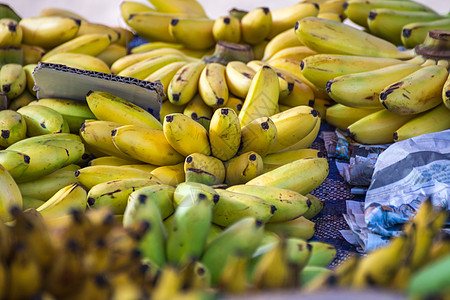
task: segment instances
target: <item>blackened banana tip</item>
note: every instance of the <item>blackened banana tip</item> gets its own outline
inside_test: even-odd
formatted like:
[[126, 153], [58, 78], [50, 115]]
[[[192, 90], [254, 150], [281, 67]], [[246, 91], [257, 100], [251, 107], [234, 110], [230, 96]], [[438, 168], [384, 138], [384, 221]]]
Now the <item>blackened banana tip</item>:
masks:
[[172, 26], [176, 26], [179, 22], [179, 19], [177, 18], [172, 18], [171, 20], [171, 24]]
[[87, 94], [86, 93], [86, 97], [87, 97], [93, 93], [93, 90], [89, 90]]
[[376, 18], [377, 14], [378, 13], [374, 11], [370, 11], [369, 16], [368, 14], [368, 19], [370, 20], [374, 20]]

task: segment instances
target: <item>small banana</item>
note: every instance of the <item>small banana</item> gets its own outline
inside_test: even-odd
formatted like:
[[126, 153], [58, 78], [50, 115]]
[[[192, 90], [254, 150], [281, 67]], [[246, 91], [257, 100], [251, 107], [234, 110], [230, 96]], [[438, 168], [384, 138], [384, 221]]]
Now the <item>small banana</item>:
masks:
[[168, 143], [178, 152], [183, 155], [186, 156], [192, 153], [201, 153], [207, 155], [211, 154], [210, 144], [208, 138], [208, 133], [204, 127], [190, 118], [180, 113], [166, 115], [163, 124], [163, 131]]
[[222, 161], [212, 156], [208, 156], [203, 154], [197, 153], [193, 153], [186, 157], [184, 164], [184, 171], [186, 172], [188, 168], [193, 168], [202, 170], [207, 172], [213, 175], [217, 178], [218, 183], [223, 183], [225, 178], [225, 169], [224, 165]]
[[0, 20], [0, 47], [18, 47], [21, 45], [23, 33], [21, 28], [16, 20], [8, 18], [5, 17]]
[[2, 110], [0, 113], [0, 146], [5, 148], [15, 143], [16, 142], [26, 138], [27, 129], [25, 120], [22, 115], [12, 110]]
[[272, 217], [268, 221], [269, 223], [276, 222], [283, 222], [297, 218], [302, 215], [308, 210], [310, 205], [308, 198], [296, 192], [282, 188], [267, 186], [246, 185], [235, 185], [226, 189], [229, 191], [251, 195], [261, 198], [268, 203], [276, 207]]
[[285, 48], [279, 51], [272, 55], [268, 61], [279, 59], [287, 59], [296, 61], [300, 62], [305, 58], [309, 56], [315, 55], [318, 53], [314, 51], [305, 46], [296, 46], [294, 47]]
[[73, 210], [79, 210], [84, 211], [86, 207], [87, 203], [87, 193], [85, 189], [81, 186], [75, 183], [62, 188], [43, 204], [36, 209], [44, 218], [57, 218], [62, 216], [67, 215]]
[[256, 73], [253, 69], [247, 66], [244, 62], [238, 61], [231, 61], [227, 64], [225, 73], [226, 77], [226, 81], [230, 92], [240, 98], [245, 98], [248, 92], [253, 78]]
[[45, 8], [40, 11], [38, 16], [45, 17], [52, 16], [56, 16], [67, 17], [81, 20], [82, 21], [88, 21], [80, 15], [71, 10], [53, 7], [48, 7], [50, 8]]
[[410, 23], [402, 27], [401, 36], [401, 40], [403, 45], [408, 48], [413, 48], [418, 45], [424, 42], [427, 35], [428, 31], [433, 30], [444, 30], [446, 31], [450, 30], [450, 21], [447, 17], [445, 19], [433, 21], [422, 21], [418, 22]]
[[225, 68], [222, 64], [216, 63], [208, 63], [201, 73], [198, 83], [198, 90], [204, 102], [208, 105], [214, 108], [225, 106], [228, 100], [229, 94], [228, 87], [226, 82], [225, 73]]
[[173, 165], [165, 166], [161, 166], [156, 168], [150, 172], [153, 175], [160, 181], [165, 184], [172, 186], [176, 186], [176, 185], [185, 181], [186, 180], [185, 176], [184, 163], [181, 163], [183, 162]]
[[251, 44], [256, 44], [262, 42], [269, 34], [271, 30], [272, 22], [272, 15], [268, 7], [260, 7], [253, 9], [246, 14], [244, 16], [241, 20], [241, 24], [242, 38], [244, 42]]
[[262, 157], [269, 153], [276, 140], [277, 136], [277, 129], [274, 123], [270, 118], [264, 117], [259, 118], [255, 119], [246, 125], [241, 129], [241, 145], [238, 152], [238, 155], [251, 151], [258, 153]]
[[234, 112], [238, 115], [242, 108], [243, 104], [243, 100], [242, 100], [239, 98], [235, 97], [231, 95], [230, 95], [227, 103], [227, 107], [228, 107], [234, 110]]
[[0, 89], [3, 94], [5, 94], [8, 99], [13, 99], [17, 97], [25, 90], [26, 86], [26, 75], [24, 70], [22, 66], [18, 64], [13, 63], [9, 63], [2, 66], [0, 70]]
[[205, 64], [201, 62], [191, 62], [180, 68], [173, 77], [170, 82], [168, 86], [167, 92], [168, 98], [170, 102], [176, 105], [183, 105], [189, 102], [196, 94], [198, 90], [200, 76], [202, 72], [205, 67]]
[[213, 108], [207, 105], [203, 100], [199, 93], [193, 97], [185, 107], [183, 113], [199, 123], [205, 127], [205, 129], [209, 130], [210, 123], [213, 112]]
[[233, 158], [229, 160], [225, 163], [226, 169], [226, 179], [225, 181], [227, 185], [243, 184], [263, 173], [263, 161], [260, 155], [253, 151], [249, 151]]
[[25, 90], [21, 95], [9, 102], [8, 109], [11, 110], [17, 111], [20, 108], [27, 105], [31, 102], [36, 100], [35, 96], [31, 94], [28, 90]]
[[266, 230], [273, 232], [280, 236], [289, 237], [293, 237], [301, 239], [308, 240], [314, 235], [315, 229], [315, 223], [309, 220], [302, 216], [292, 220], [281, 222], [266, 223]]
[[204, 9], [200, 3], [196, 0], [172, 0], [168, 1], [158, 0], [150, 0], [149, 2], [155, 7], [157, 11], [165, 13], [181, 14], [190, 15], [197, 17], [206, 17], [206, 13]]
[[215, 20], [200, 18], [178, 17], [176, 16], [170, 20], [168, 29], [170, 34], [176, 42], [180, 43], [184, 45], [188, 48], [196, 50], [202, 50], [210, 48], [215, 44], [215, 42], [212, 30], [214, 25]]
[[221, 273], [220, 278], [217, 285], [220, 290], [226, 291], [230, 293], [237, 294], [244, 293], [247, 287], [248, 283], [247, 273], [249, 266], [249, 259], [243, 256], [238, 253], [234, 253], [229, 256]]
[[442, 92], [442, 97], [444, 105], [449, 109], [450, 109], [450, 75], [449, 75], [446, 80], [443, 87]]
[[340, 129], [345, 131], [348, 126], [362, 118], [381, 109], [375, 108], [359, 108], [349, 107], [342, 104], [336, 104], [326, 109], [326, 121], [330, 124]]
[[148, 11], [153, 12], [156, 10], [150, 6], [143, 3], [138, 2], [134, 1], [124, 1], [120, 3], [120, 10], [122, 18], [126, 23], [130, 15], [135, 13]]
[[237, 113], [230, 108], [218, 108], [214, 113], [211, 119], [209, 130], [209, 138], [211, 146], [211, 151], [213, 156], [225, 162], [235, 156], [239, 148], [241, 140], [241, 129]]
[[216, 19], [214, 23], [212, 31], [215, 41], [223, 41], [231, 43], [238, 43], [241, 39], [241, 25], [239, 19], [232, 16], [223, 16]]
[[172, 215], [174, 211], [173, 201], [173, 197], [175, 189], [173, 186], [161, 184], [159, 185], [150, 185], [139, 189], [131, 193], [129, 197], [129, 204], [127, 204], [127, 208], [124, 214], [125, 223], [128, 219], [128, 213], [127, 211], [132, 209], [133, 205], [137, 204], [134, 202], [140, 202], [151, 201], [155, 203], [160, 212], [161, 217], [163, 220]]
[[180, 16], [178, 14], [155, 12], [157, 11], [143, 11], [139, 12], [135, 12], [130, 14], [127, 19], [123, 19], [137, 34], [147, 40], [166, 42], [175, 43], [176, 41], [172, 36], [169, 31], [169, 25], [172, 19]]

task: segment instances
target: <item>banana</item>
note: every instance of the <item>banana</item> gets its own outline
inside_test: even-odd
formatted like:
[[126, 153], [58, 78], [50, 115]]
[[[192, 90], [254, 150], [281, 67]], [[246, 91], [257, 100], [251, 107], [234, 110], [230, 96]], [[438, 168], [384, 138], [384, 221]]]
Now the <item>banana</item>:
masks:
[[66, 52], [75, 53], [79, 53], [94, 56], [96, 56], [105, 50], [110, 44], [110, 37], [105, 34], [86, 34], [74, 38], [46, 52], [42, 58], [45, 59], [50, 57], [55, 54], [60, 53], [68, 53]]
[[[34, 90], [35, 83], [33, 74], [34, 70], [37, 66], [37, 64], [29, 64], [22, 67], [25, 73], [26, 77], [26, 86], [29, 93], [31, 93], [36, 99], [37, 92], [38, 91]], [[24, 93], [20, 94], [23, 95], [23, 94]]]
[[6, 168], [0, 165], [0, 185], [2, 192], [0, 196], [0, 217], [4, 223], [14, 219], [13, 215], [11, 214], [11, 210], [13, 207], [17, 207], [22, 210], [23, 205], [22, 196], [18, 187], [14, 179], [6, 169]]
[[175, 113], [166, 116], [163, 123], [163, 132], [169, 144], [180, 154], [186, 156], [192, 153], [199, 153], [207, 155], [211, 155], [211, 149], [208, 137], [208, 133], [204, 127], [190, 118], [180, 113]]
[[312, 247], [311, 254], [311, 255], [307, 263], [307, 266], [326, 267], [328, 267], [331, 262], [332, 262], [336, 255], [336, 248], [332, 245], [325, 243], [317, 241], [312, 241], [308, 243]]
[[44, 49], [38, 46], [27, 45], [25, 44], [21, 44], [21, 46], [23, 53], [23, 65], [33, 64], [37, 64], [45, 53]]
[[347, 1], [343, 0], [329, 0], [322, 3], [319, 3], [320, 7], [319, 10], [319, 14], [332, 13], [343, 15], [345, 14], [344, 9], [344, 3]]
[[26, 77], [25, 72], [21, 65], [12, 63], [10, 63], [2, 66], [0, 70], [0, 91], [5, 94], [8, 99], [13, 99], [17, 97], [25, 90], [26, 86]]
[[45, 106], [37, 105], [27, 105], [17, 110], [17, 112], [21, 114], [26, 123], [26, 130], [29, 137], [53, 133], [68, 133], [69, 129], [68, 124], [60, 113], [52, 109]]
[[227, 227], [241, 219], [247, 217], [252, 217], [265, 223], [271, 218], [276, 210], [276, 206], [270, 204], [258, 197], [250, 195], [219, 189], [216, 190], [220, 197], [220, 201], [215, 206], [213, 210], [212, 221], [216, 225]]
[[120, 11], [122, 19], [123, 19], [126, 23], [131, 14], [142, 12], [153, 12], [156, 10], [155, 9], [146, 4], [135, 1], [122, 1], [120, 4]]
[[321, 212], [324, 206], [325, 203], [326, 202], [311, 194], [307, 194], [306, 197], [310, 200], [311, 204], [310, 208], [308, 210], [303, 216], [304, 218], [309, 219], [309, 220], [313, 218]]
[[225, 181], [227, 185], [243, 184], [259, 175], [263, 173], [263, 162], [261, 156], [257, 153], [253, 151], [249, 151], [240, 155], [229, 160], [225, 163], [226, 169], [226, 179]]
[[110, 44], [106, 49], [96, 56], [98, 58], [107, 64], [109, 68], [117, 59], [118, 59], [125, 56], [127, 53], [127, 49], [123, 46], [116, 44]]
[[246, 97], [241, 111], [239, 115], [241, 126], [246, 125], [252, 121], [261, 117], [268, 117], [274, 114], [277, 108], [278, 101], [280, 90], [280, 88], [277, 74], [273, 69], [267, 66], [263, 66], [255, 75], [252, 80], [249, 90]]
[[284, 49], [292, 47], [304, 46], [302, 42], [298, 39], [293, 28], [289, 28], [273, 37], [267, 44], [265, 47], [263, 56], [261, 60], [263, 61], [267, 61], [276, 53]]
[[128, 179], [120, 179], [99, 183], [91, 187], [87, 196], [87, 203], [91, 208], [94, 207], [96, 208], [105, 206], [110, 208], [114, 214], [124, 214], [127, 204], [129, 196], [131, 193], [141, 188], [151, 185], [159, 184], [159, 181], [143, 178], [130, 178]]
[[127, 77], [133, 77], [138, 79], [143, 80], [162, 67], [174, 62], [185, 61], [185, 58], [179, 55], [173, 54], [169, 54], [167, 55], [163, 55], [151, 57], [140, 61], [125, 68], [118, 72], [117, 75]]
[[3, 18], [1, 19], [0, 20], [0, 47], [18, 47], [21, 45], [23, 33], [21, 28], [16, 20], [8, 18]]
[[45, 49], [50, 49], [75, 37], [81, 25], [81, 20], [67, 17], [53, 16], [48, 17], [36, 17], [24, 18], [19, 22], [19, 26], [22, 28], [23, 34], [22, 42], [25, 44], [39, 46]]
[[329, 171], [328, 163], [326, 158], [306, 158], [297, 160], [265, 173], [245, 183], [248, 185], [269, 186], [292, 190], [303, 195], [309, 193], [319, 186], [323, 182], [327, 176]]
[[0, 163], [8, 172], [14, 179], [19, 178], [25, 171], [29, 167], [30, 157], [23, 153], [15, 151], [9, 150], [0, 150]]
[[349, 55], [329, 54], [320, 54], [316, 55], [310, 56], [301, 61], [300, 65], [301, 69], [301, 74], [321, 91], [326, 93], [326, 85], [329, 80], [342, 75], [371, 71], [397, 64], [403, 63], [403, 61], [397, 59]]
[[247, 66], [244, 62], [238, 61], [230, 61], [227, 65], [225, 70], [226, 80], [227, 85], [230, 92], [240, 98], [245, 98], [248, 92], [253, 78], [256, 73], [253, 69]]
[[314, 235], [315, 229], [315, 223], [309, 220], [302, 216], [289, 221], [273, 222], [266, 224], [266, 230], [275, 233], [280, 236], [285, 237], [292, 237], [301, 239], [308, 240]]
[[215, 20], [212, 31], [215, 41], [223, 41], [231, 43], [238, 43], [241, 39], [241, 25], [240, 20], [232, 16], [221, 16]]
[[319, 53], [342, 54], [392, 58], [401, 59], [408, 59], [414, 56], [412, 51], [404, 51], [400, 50], [393, 44], [389, 42], [365, 32], [343, 23], [330, 20], [313, 17], [307, 17], [298, 21], [295, 26], [295, 31], [298, 37], [306, 46]]
[[191, 62], [180, 68], [173, 77], [170, 82], [168, 86], [167, 92], [168, 98], [170, 102], [176, 105], [184, 105], [188, 103], [197, 93], [199, 85], [199, 80], [202, 72], [206, 65], [202, 62]]
[[16, 142], [26, 138], [27, 126], [24, 117], [20, 114], [13, 110], [2, 110], [0, 113], [0, 146], [6, 148]]
[[0, 47], [0, 67], [6, 64], [13, 63], [22, 65], [24, 61], [24, 52], [22, 48], [20, 47]]
[[[402, 45], [401, 34], [402, 36], [402, 29], [405, 25], [416, 22], [433, 21], [445, 18], [435, 12], [419, 11], [400, 11], [392, 9], [378, 8], [370, 11], [369, 15], [367, 19], [368, 27], [371, 33], [372, 34], [384, 39], [396, 45]], [[390, 30], [386, 31], [387, 27]]]
[[204, 102], [209, 106], [216, 108], [223, 106], [225, 106], [228, 100], [229, 94], [228, 88], [225, 76], [225, 67], [218, 63], [209, 63], [202, 71], [198, 83], [198, 90]]
[[211, 48], [215, 43], [214, 37], [212, 31], [214, 24], [214, 20], [208, 19], [195, 18], [183, 17], [175, 17], [170, 20], [169, 26], [169, 33], [177, 43], [180, 43], [186, 46], [187, 48], [195, 50], [203, 50]]
[[407, 48], [413, 48], [418, 45], [424, 42], [427, 35], [428, 31], [433, 30], [441, 30], [450, 31], [450, 19], [446, 18], [445, 19], [433, 21], [423, 21], [405, 24], [402, 28], [401, 35], [401, 40], [403, 45]]
[[75, 183], [62, 188], [43, 204], [36, 209], [44, 218], [57, 218], [62, 216], [67, 215], [73, 210], [79, 210], [84, 211], [86, 207], [87, 201], [87, 193], [85, 189], [81, 186]]
[[129, 156], [118, 149], [113, 142], [111, 135], [111, 131], [124, 125], [113, 122], [108, 121], [90, 120], [86, 120], [82, 125], [80, 129], [80, 136], [85, 144], [90, 151], [95, 151], [96, 156], [106, 156], [110, 155], [125, 159], [135, 160]]
[[283, 152], [288, 151], [303, 149], [305, 149], [309, 147], [316, 139], [318, 135], [320, 129], [321, 121], [319, 118], [314, 127], [309, 134], [293, 145], [284, 149], [283, 148]]
[[123, 219], [123, 224], [125, 228], [132, 226], [137, 223], [141, 222], [147, 225], [148, 229], [139, 243], [138, 249], [142, 252], [142, 257], [157, 265], [158, 267], [162, 267], [166, 261], [165, 249], [166, 233], [162, 220], [161, 213], [158, 207], [157, 201], [152, 201], [154, 200], [147, 195], [155, 195], [154, 193], [149, 191], [139, 195], [145, 189], [150, 189], [157, 186], [149, 185], [138, 190], [130, 194], [129, 200], [126, 206]]
[[144, 164], [133, 164], [123, 165], [124, 167], [128, 167], [133, 168], [144, 171], [150, 173], [157, 168], [159, 167], [151, 164], [147, 164], [143, 163]]
[[126, 125], [114, 129], [111, 134], [112, 140], [116, 148], [122, 152], [133, 158], [150, 164], [159, 166], [172, 165], [182, 162], [184, 160], [184, 156], [171, 146], [169, 142], [166, 138], [162, 130], [148, 127], [144, 127], [133, 125]]
[[307, 17], [315, 17], [319, 12], [319, 6], [317, 3], [299, 2], [292, 5], [277, 9], [271, 11], [272, 15], [272, 23], [271, 30], [268, 36], [270, 38], [274, 37], [280, 33], [285, 31], [289, 29], [289, 28], [293, 28], [297, 21]]
[[[253, 218], [248, 217], [240, 220], [226, 229], [215, 238], [206, 248], [202, 257], [202, 263], [208, 268], [211, 273], [211, 284], [216, 284], [219, 280], [227, 262], [228, 258], [236, 253], [240, 253], [243, 258], [249, 259], [260, 243], [263, 236], [264, 228], [263, 223]], [[220, 260], [216, 259], [221, 256]]]
[[185, 181], [188, 182], [192, 182], [204, 184], [209, 186], [213, 186], [221, 183], [218, 181], [216, 176], [204, 170], [196, 168], [187, 168], [184, 173], [185, 173]]
[[222, 161], [212, 156], [208, 156], [203, 154], [197, 153], [193, 153], [186, 157], [184, 164], [184, 171], [186, 172], [187, 169], [190, 168], [200, 169], [209, 173], [210, 173], [216, 177], [219, 183], [223, 183], [225, 178], [225, 169], [224, 165]]
[[57, 64], [62, 64], [67, 66], [73, 68], [90, 71], [93, 71], [110, 74], [111, 72], [107, 64], [100, 59], [89, 55], [77, 53], [59, 53], [40, 61], [42, 62]]
[[294, 85], [291, 93], [287, 96], [279, 99], [279, 104], [289, 106], [291, 107], [307, 105], [312, 107], [314, 104], [314, 93], [312, 89], [306, 84], [299, 80], [294, 77]]
[[384, 109], [366, 116], [348, 126], [347, 131], [351, 138], [360, 143], [365, 144], [385, 144], [393, 142], [393, 133], [410, 120], [414, 118], [414, 115], [399, 115]]
[[441, 103], [442, 99], [441, 95], [443, 87], [448, 76], [448, 72], [445, 67], [437, 65], [430, 65], [422, 68], [407, 76], [385, 87], [380, 94], [379, 98], [382, 104], [390, 111], [396, 114], [415, 114], [423, 112], [436, 106]]
[[155, 7], [157, 11], [165, 13], [180, 14], [185, 14], [194, 16], [199, 17], [207, 17], [204, 9], [198, 1], [194, 0], [172, 0], [168, 1], [156, 0], [149, 0], [150, 3]]
[[244, 16], [241, 20], [241, 24], [242, 38], [244, 42], [251, 44], [257, 44], [261, 42], [268, 36], [271, 31], [272, 21], [272, 15], [268, 7], [260, 7], [253, 9], [246, 14]]
[[375, 0], [364, 1], [362, 0], [353, 0], [347, 1], [344, 5], [345, 12], [351, 21], [368, 29], [368, 18], [371, 11], [378, 8], [382, 8], [391, 9], [399, 11], [424, 11], [432, 12], [434, 11], [425, 5], [418, 2], [410, 1], [397, 1]]
[[174, 62], [166, 65], [162, 67], [158, 70], [154, 72], [144, 79], [145, 81], [149, 81], [154, 82], [159, 80], [163, 86], [164, 94], [167, 96], [165, 97], [167, 100], [168, 92], [168, 88], [170, 84], [171, 81], [179, 70], [187, 64], [187, 62], [181, 61], [179, 62]]
[[293, 47], [285, 48], [273, 54], [268, 61], [279, 59], [285, 59], [294, 60], [299, 62], [305, 58], [309, 56], [315, 55], [318, 53], [314, 51], [305, 46], [297, 46]]
[[242, 108], [243, 104], [243, 100], [239, 98], [232, 96], [234, 95], [229, 95], [229, 98], [227, 102], [227, 107], [232, 109], [238, 115]]
[[342, 104], [336, 104], [326, 109], [326, 121], [330, 124], [340, 129], [345, 131], [348, 126], [362, 118], [381, 109], [377, 108], [357, 108], [346, 106]]
[[230, 108], [219, 108], [214, 113], [211, 119], [209, 130], [209, 138], [211, 146], [211, 151], [213, 156], [223, 161], [227, 161], [236, 155], [241, 141], [241, 128], [237, 114]]
[[362, 108], [381, 108], [381, 104], [379, 100], [379, 96], [381, 92], [386, 86], [403, 78], [411, 74], [420, 69], [420, 66], [412, 64], [397, 64], [395, 65], [386, 67], [370, 71], [353, 74], [338, 76], [327, 82], [326, 86], [326, 90], [329, 96], [338, 103], [351, 107]]
[[119, 39], [112, 43], [113, 44], [123, 47], [127, 50], [130, 46], [131, 41], [134, 37], [134, 33], [129, 29], [125, 28], [121, 26], [113, 26], [112, 29], [119, 33]]
[[209, 130], [210, 121], [213, 114], [213, 109], [204, 102], [200, 94], [196, 94], [188, 103], [182, 113], [190, 117], [201, 124], [205, 127], [205, 129]]
[[75, 170], [71, 167], [80, 168], [75, 165], [70, 165], [59, 169], [41, 178], [26, 182], [17, 184], [22, 194], [25, 197], [29, 197], [40, 200], [45, 201], [49, 199], [59, 190], [66, 186], [68, 186], [77, 182], [75, 175]]
[[419, 115], [411, 120], [407, 122], [399, 128], [394, 133], [394, 141], [399, 141], [414, 137], [419, 135], [450, 129], [450, 110], [443, 104], [441, 104], [436, 107]]
[[301, 149], [276, 153], [269, 154], [262, 158], [264, 165], [264, 173], [294, 161], [305, 158], [323, 157], [323, 153], [316, 149], [312, 149], [306, 148], [308, 149]]
[[269, 223], [278, 222], [283, 222], [297, 218], [305, 213], [309, 208], [309, 202], [308, 198], [296, 192], [281, 188], [269, 186], [259, 186], [246, 184], [244, 185], [235, 185], [227, 188], [228, 191], [251, 195], [262, 199], [271, 205], [276, 207], [272, 217], [268, 221]]
[[120, 166], [105, 166], [100, 165], [96, 166], [92, 166], [86, 167], [80, 169], [75, 172], [75, 176], [79, 184], [83, 185], [88, 191], [94, 186], [102, 183], [125, 179], [143, 179], [154, 182], [159, 181], [156, 177], [147, 172], [140, 170], [132, 168]]
[[188, 202], [194, 202], [204, 198], [211, 202], [211, 205], [215, 205], [219, 201], [220, 197], [214, 189], [207, 185], [199, 183], [193, 182], [185, 182], [180, 184], [176, 187], [173, 199], [174, 206], [177, 207], [183, 203], [183, 205], [188, 205]]
[[67, 17], [81, 20], [82, 21], [86, 21], [87, 23], [87, 20], [80, 15], [70, 10], [60, 8], [52, 7], [48, 7], [50, 8], [45, 8], [40, 11], [38, 16], [43, 17], [56, 16]]
[[102, 24], [98, 23], [86, 22], [81, 22], [81, 24], [76, 36], [77, 37], [84, 35], [97, 34], [103, 34], [109, 36], [110, 42], [114, 43], [118, 41], [120, 37], [120, 33], [109, 26]]
[[[275, 141], [270, 149], [270, 153], [278, 152], [296, 143], [307, 135], [314, 127], [318, 119], [318, 112], [311, 107], [307, 106], [297, 106], [274, 115], [270, 118], [275, 125], [277, 133]], [[295, 125], [297, 124], [303, 124], [300, 128]]]
[[344, 15], [330, 12], [328, 13], [320, 13], [316, 16], [319, 18], [331, 20], [338, 22], [343, 22], [345, 20], [345, 16]]
[[234, 253], [229, 256], [221, 273], [220, 278], [217, 284], [218, 288], [222, 290], [229, 292], [227, 293], [240, 294], [244, 293], [248, 284], [248, 280], [247, 275], [249, 264], [249, 260], [238, 253]]
[[161, 217], [163, 220], [172, 215], [174, 211], [173, 202], [173, 197], [175, 189], [173, 186], [161, 184], [162, 185], [152, 185], [141, 188], [131, 193], [129, 197], [129, 203], [124, 214], [124, 218], [125, 222], [127, 221], [129, 216], [128, 213], [137, 202], [142, 202], [149, 201], [154, 202], [159, 210]]
[[178, 14], [174, 14], [148, 11], [141, 12], [131, 13], [125, 21], [137, 34], [147, 40], [152, 41], [159, 41], [164, 42], [175, 43], [176, 41], [174, 37], [170, 34], [169, 29], [169, 25], [172, 19], [181, 16]]
[[98, 91], [92, 91], [92, 90], [87, 93], [86, 98], [88, 106], [97, 119], [101, 120], [114, 122], [125, 125], [130, 125], [147, 126], [156, 129], [162, 129], [162, 124], [150, 113], [138, 106], [126, 100], [106, 92]]
[[175, 165], [163, 166], [156, 168], [150, 172], [150, 173], [156, 177], [163, 183], [172, 186], [176, 186], [176, 185], [185, 181], [185, 178], [184, 163], [180, 163]]
[[21, 95], [11, 101], [9, 101], [8, 109], [11, 110], [15, 111], [22, 107], [27, 105], [31, 102], [35, 100], [36, 100], [35, 96], [31, 94], [28, 90], [25, 90]]
[[313, 282], [319, 278], [323, 278], [323, 277], [332, 275], [333, 273], [332, 271], [327, 268], [312, 266], [306, 266], [301, 270], [300, 277], [300, 286], [305, 287], [309, 286], [310, 283]]
[[174, 264], [183, 266], [189, 263], [193, 260], [199, 259], [203, 251], [207, 238], [209, 229], [211, 225], [212, 215], [212, 210], [211, 203], [206, 199], [202, 198], [192, 203], [187, 204], [181, 203], [177, 208], [174, 215], [172, 230], [168, 232], [167, 246], [166, 247], [167, 261]]
[[446, 80], [443, 87], [442, 92], [442, 99], [445, 106], [449, 109], [450, 109], [450, 75], [449, 75]]
[[273, 121], [269, 118], [265, 117], [255, 119], [246, 125], [241, 129], [241, 144], [237, 154], [239, 155], [251, 151], [258, 153], [262, 157], [269, 153], [275, 142], [277, 138], [277, 129]]
[[23, 204], [23, 209], [26, 210], [30, 208], [35, 209], [42, 205], [45, 201], [25, 196], [22, 196]]

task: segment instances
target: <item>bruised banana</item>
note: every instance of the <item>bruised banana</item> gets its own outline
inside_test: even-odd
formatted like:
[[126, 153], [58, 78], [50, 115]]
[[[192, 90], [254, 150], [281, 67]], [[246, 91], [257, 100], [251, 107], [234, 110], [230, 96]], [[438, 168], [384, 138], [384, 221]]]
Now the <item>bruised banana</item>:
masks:
[[229, 160], [225, 163], [226, 169], [226, 176], [225, 183], [228, 185], [243, 184], [256, 177], [263, 173], [263, 161], [260, 155], [253, 151], [249, 151], [233, 158]]
[[268, 221], [269, 223], [276, 222], [281, 222], [291, 220], [297, 218], [305, 213], [309, 208], [309, 202], [308, 198], [296, 192], [281, 188], [269, 186], [262, 186], [250, 185], [244, 184], [246, 185], [235, 185], [227, 188], [228, 191], [256, 196], [262, 199], [271, 205], [276, 207], [272, 217]]
[[216, 63], [209, 63], [202, 71], [198, 83], [198, 90], [204, 102], [209, 106], [216, 108], [226, 105], [227, 101], [228, 101], [229, 93], [225, 75], [225, 68], [222, 64]]
[[197, 153], [193, 153], [186, 157], [184, 164], [184, 169], [185, 173], [188, 168], [193, 168], [202, 170], [214, 175], [219, 183], [223, 183], [225, 178], [225, 169], [224, 165], [222, 161], [212, 156], [208, 156], [203, 154]]
[[185, 181], [186, 181], [186, 178], [184, 168], [184, 163], [177, 163], [179, 164], [158, 167], [151, 171], [149, 172], [153, 175], [161, 182], [168, 185], [172, 186], [176, 186], [176, 185]]
[[162, 129], [162, 124], [150, 113], [138, 106], [126, 100], [106, 92], [96, 91], [89, 91], [86, 96], [87, 103], [92, 112], [99, 120], [110, 121], [125, 125], [133, 125], [146, 126], [157, 129]]
[[43, 204], [36, 209], [44, 218], [56, 218], [64, 216], [69, 214], [73, 210], [79, 210], [84, 211], [86, 207], [87, 201], [87, 193], [85, 189], [81, 186], [76, 183], [64, 187], [57, 192], [48, 200]]
[[168, 86], [167, 91], [168, 98], [170, 102], [176, 105], [183, 105], [187, 103], [194, 97], [198, 90], [198, 82], [203, 69], [205, 68], [205, 64], [201, 62], [192, 62], [185, 65], [178, 70], [171, 80]]
[[239, 148], [241, 140], [241, 129], [237, 113], [230, 108], [219, 108], [214, 113], [211, 119], [209, 130], [209, 138], [211, 146], [211, 151], [213, 156], [225, 162], [235, 156]]
[[368, 115], [377, 111], [381, 110], [383, 108], [359, 108], [349, 107], [342, 104], [336, 104], [326, 109], [326, 121], [330, 124], [340, 129], [345, 131], [351, 124]]
[[0, 146], [6, 148], [11, 145], [17, 142], [26, 138], [27, 129], [26, 122], [23, 116], [19, 113], [15, 111], [11, 110], [2, 110], [0, 113]]

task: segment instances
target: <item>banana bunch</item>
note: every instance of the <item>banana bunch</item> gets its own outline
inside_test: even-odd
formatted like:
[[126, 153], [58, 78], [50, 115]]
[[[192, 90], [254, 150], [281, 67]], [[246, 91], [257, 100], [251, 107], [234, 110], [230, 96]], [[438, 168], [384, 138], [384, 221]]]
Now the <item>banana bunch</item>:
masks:
[[413, 298], [422, 299], [429, 297], [444, 297], [449, 294], [449, 274], [448, 267], [450, 246], [448, 236], [443, 231], [441, 236], [439, 231], [445, 223], [448, 217], [446, 209], [433, 207], [431, 200], [426, 200], [417, 212], [413, 220], [405, 224], [403, 234], [393, 238], [387, 246], [376, 249], [362, 257], [354, 256], [345, 261], [330, 273], [318, 276], [309, 283], [306, 289], [311, 291], [328, 287], [334, 287], [358, 289], [373, 288], [384, 288], [406, 293]]

